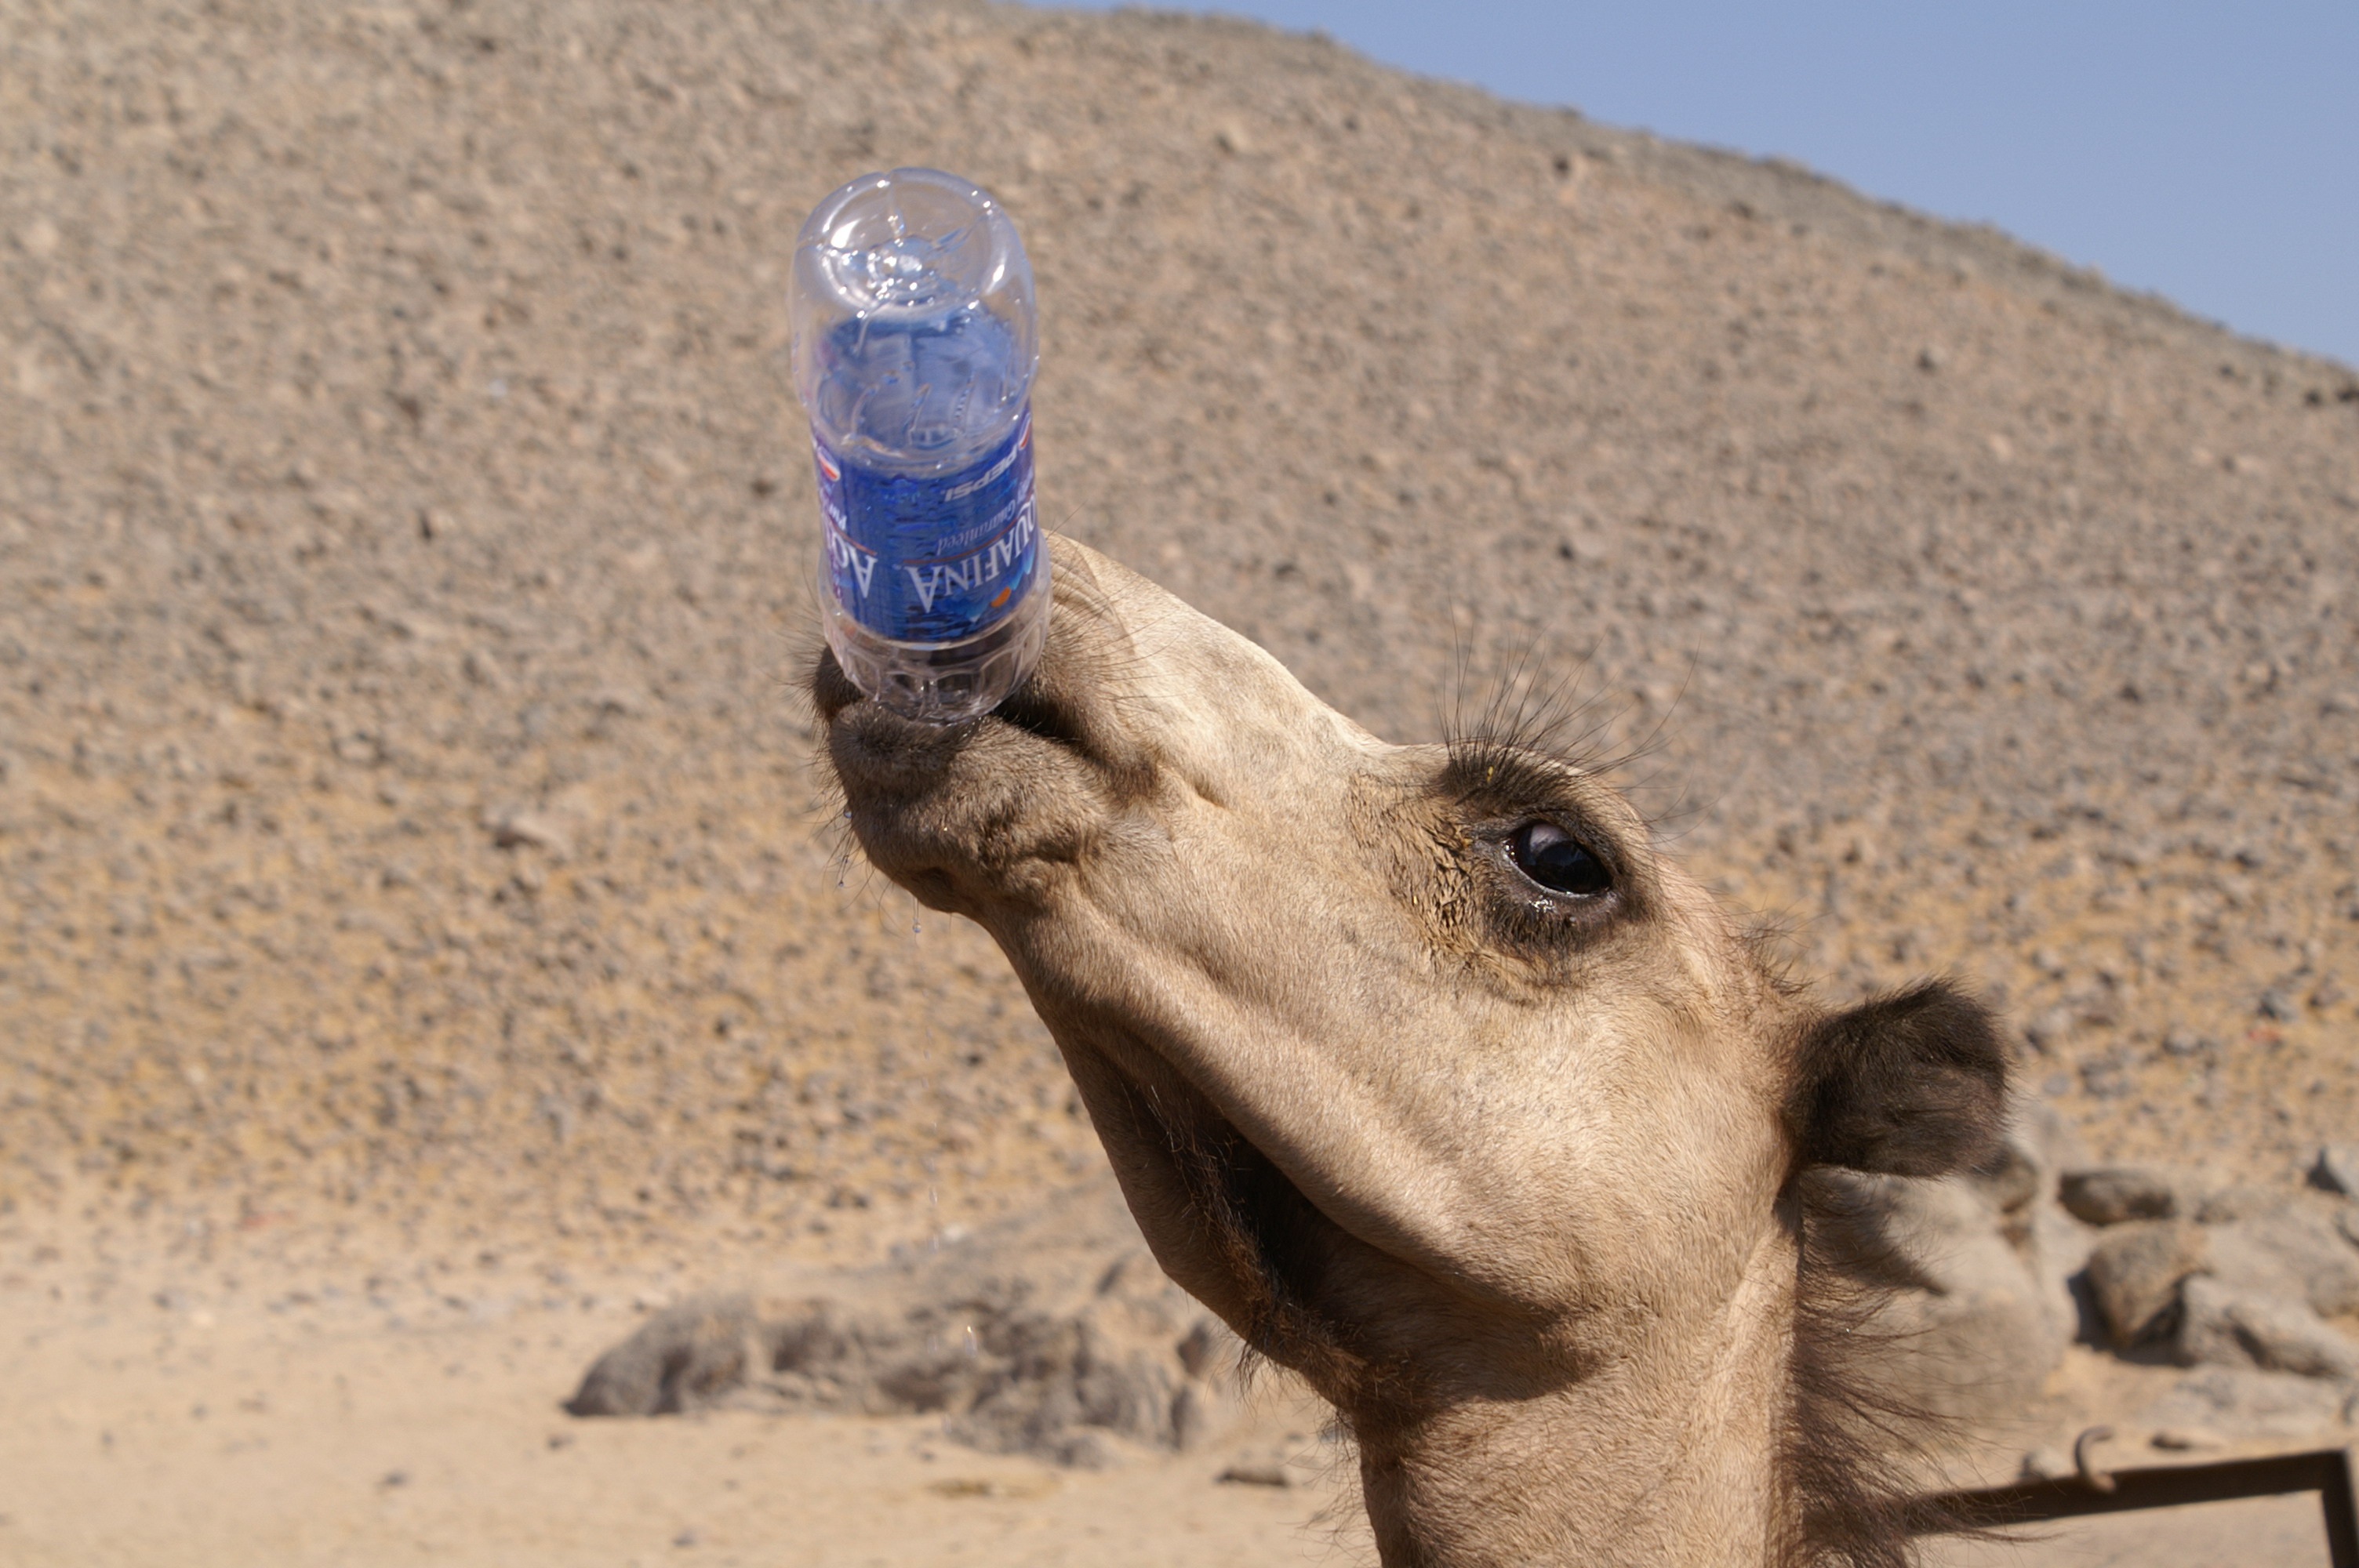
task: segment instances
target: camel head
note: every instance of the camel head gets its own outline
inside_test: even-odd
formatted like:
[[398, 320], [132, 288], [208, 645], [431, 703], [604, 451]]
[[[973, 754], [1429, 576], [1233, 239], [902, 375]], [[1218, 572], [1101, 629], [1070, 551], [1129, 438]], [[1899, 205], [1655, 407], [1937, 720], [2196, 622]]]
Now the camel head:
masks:
[[1263, 1354], [1307, 1376], [1353, 1432], [1377, 1541], [1387, 1563], [1786, 1563], [1810, 1556], [1832, 1477], [1809, 1447], [1810, 1384], [1826, 1370], [1806, 1340], [1803, 1174], [1813, 1163], [1931, 1175], [1976, 1159], [1996, 1133], [2004, 1073], [1995, 1032], [1979, 1007], [1938, 984], [1833, 1012], [1777, 974], [1617, 792], [1574, 763], [1496, 735], [1433, 745], [1389, 745], [1312, 697], [1265, 652], [1112, 561], [1058, 540], [1051, 640], [1038, 674], [993, 717], [950, 730], [911, 724], [864, 699], [823, 654], [813, 690], [853, 830], [872, 863], [929, 907], [973, 918], [995, 937], [1060, 1045], [1137, 1220], [1163, 1266]]

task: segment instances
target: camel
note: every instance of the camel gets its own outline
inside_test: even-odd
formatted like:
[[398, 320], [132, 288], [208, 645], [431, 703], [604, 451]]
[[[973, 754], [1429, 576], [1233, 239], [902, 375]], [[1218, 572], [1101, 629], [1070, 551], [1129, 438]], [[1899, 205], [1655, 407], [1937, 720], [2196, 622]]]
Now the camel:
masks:
[[2006, 1058], [1989, 1014], [1951, 985], [1931, 981], [1837, 1011], [1788, 979], [1655, 839], [1639, 812], [1592, 772], [1512, 733], [1390, 745], [1317, 699], [1266, 652], [1100, 554], [1055, 539], [1052, 633], [1039, 669], [994, 716], [952, 729], [910, 723], [865, 700], [823, 653], [811, 688], [853, 832], [871, 862], [928, 907], [976, 920], [1001, 946], [1061, 1051], [1131, 1207], [1160, 1265], [1264, 1356], [1300, 1373], [1334, 1409], [1356, 1445], [1364, 1505], [1387, 1568], [1907, 1562], [1908, 1504], [1876, 1479], [1875, 1424], [1855, 1419], [1843, 1326], [1816, 1298], [1808, 1176], [1821, 1165], [1924, 1177], [1968, 1166], [1995, 1146], [2003, 1116]]

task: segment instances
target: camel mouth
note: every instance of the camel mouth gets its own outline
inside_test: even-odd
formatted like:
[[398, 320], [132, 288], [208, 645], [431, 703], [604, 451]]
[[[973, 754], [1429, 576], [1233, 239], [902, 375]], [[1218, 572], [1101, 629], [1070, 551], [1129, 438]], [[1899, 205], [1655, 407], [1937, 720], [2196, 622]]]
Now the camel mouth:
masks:
[[988, 920], [988, 908], [1040, 903], [1088, 859], [1105, 829], [1152, 781], [1152, 770], [1118, 762], [1125, 741], [1090, 690], [1061, 690], [1052, 671], [1037, 671], [992, 712], [951, 725], [908, 719], [859, 690], [827, 650], [815, 659], [808, 688], [820, 728], [821, 760], [840, 794], [849, 826], [868, 862], [930, 907]]
[[832, 650], [822, 649], [815, 661], [809, 687], [830, 760], [848, 795], [879, 793], [904, 797], [942, 775], [958, 756], [973, 744], [988, 718], [943, 726], [907, 718], [865, 694], [843, 671]]
[[939, 773], [962, 752], [1023, 735], [1085, 761], [1093, 761], [1085, 720], [1068, 696], [1060, 698], [1036, 671], [988, 713], [951, 724], [930, 723], [905, 717], [863, 691], [844, 672], [832, 650], [822, 648], [816, 657], [807, 689], [840, 776], [853, 764], [845, 784], [908, 784]]

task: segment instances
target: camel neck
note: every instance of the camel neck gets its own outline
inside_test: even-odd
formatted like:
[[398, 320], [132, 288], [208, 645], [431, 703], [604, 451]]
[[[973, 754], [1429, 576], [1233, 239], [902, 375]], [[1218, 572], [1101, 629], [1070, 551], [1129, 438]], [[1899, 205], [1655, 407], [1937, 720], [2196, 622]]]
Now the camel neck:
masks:
[[1778, 1568], [1792, 1559], [1793, 1519], [1779, 1456], [1791, 1403], [1795, 1260], [1790, 1240], [1780, 1235], [1757, 1249], [1735, 1292], [1711, 1311], [1642, 1336], [1635, 1353], [1526, 1398], [1481, 1397], [1440, 1401], [1411, 1422], [1362, 1446], [1363, 1486], [1386, 1568], [1597, 1568], [1677, 1563], [1692, 1568]]

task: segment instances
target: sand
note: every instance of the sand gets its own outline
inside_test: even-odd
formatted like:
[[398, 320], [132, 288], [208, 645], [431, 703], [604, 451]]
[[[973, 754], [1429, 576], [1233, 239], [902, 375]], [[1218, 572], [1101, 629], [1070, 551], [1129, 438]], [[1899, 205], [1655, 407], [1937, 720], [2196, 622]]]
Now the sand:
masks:
[[[1046, 334], [1037, 415], [1046, 514], [1266, 643], [1321, 694], [1394, 739], [1425, 738], [1519, 659], [1598, 697], [1626, 778], [1713, 885], [1773, 922], [1835, 995], [1947, 968], [1989, 989], [2027, 1034], [2027, 1076], [2103, 1155], [2192, 1157], [2275, 1181], [2358, 1126], [2359, 383], [2349, 368], [2244, 341], [2010, 243], [1867, 202], [1802, 170], [1690, 149], [1381, 70], [1326, 42], [1220, 22], [892, 3], [640, 10], [605, 4], [191, 6], [19, 1], [0, 29], [0, 1317], [32, 1412], [0, 1457], [0, 1509], [56, 1560], [251, 1558], [245, 1487], [285, 1502], [287, 1561], [337, 1560], [494, 1538], [620, 1562], [692, 1525], [797, 1563], [865, 1560], [789, 1527], [818, 1495], [889, 1553], [971, 1515], [891, 1465], [656, 1526], [619, 1501], [638, 1474], [712, 1480], [725, 1418], [541, 1445], [581, 1361], [650, 1301], [784, 1260], [854, 1262], [1103, 1171], [1050, 1046], [988, 942], [886, 890], [844, 853], [795, 687], [810, 649], [810, 477], [784, 368], [783, 265], [801, 213], [841, 179], [895, 162], [952, 167], [1004, 197], [1035, 254]], [[972, 1518], [1227, 1519], [1290, 1530], [1307, 1507], [1147, 1463], [1033, 1499], [973, 1499]], [[336, 1303], [484, 1298], [484, 1256], [512, 1278], [634, 1281], [627, 1292], [462, 1329], [446, 1378], [422, 1334]], [[240, 1412], [243, 1371], [287, 1357], [282, 1404]], [[377, 1487], [386, 1470], [439, 1463], [482, 1488]], [[91, 1487], [141, 1451], [137, 1500], [106, 1508]], [[762, 1439], [830, 1465], [840, 1439]], [[333, 1376], [382, 1391], [335, 1415]]]

